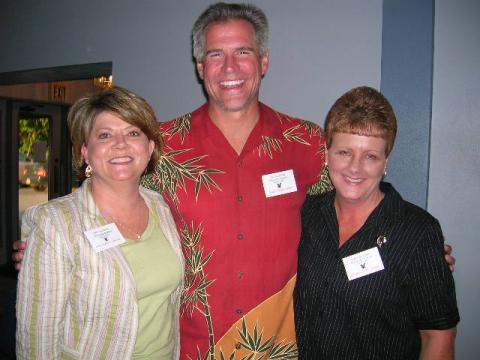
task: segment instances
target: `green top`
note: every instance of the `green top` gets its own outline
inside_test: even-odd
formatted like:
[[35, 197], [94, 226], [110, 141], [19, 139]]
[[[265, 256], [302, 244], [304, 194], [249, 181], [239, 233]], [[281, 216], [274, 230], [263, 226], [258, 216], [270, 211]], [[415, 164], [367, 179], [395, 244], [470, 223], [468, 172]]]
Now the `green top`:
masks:
[[128, 240], [121, 248], [129, 263], [133, 273], [137, 287], [137, 296], [139, 308], [139, 321], [138, 332], [133, 355], [133, 359], [172, 359], [175, 342], [173, 326], [175, 306], [170, 302], [170, 297], [181, 281], [181, 263], [166, 239], [158, 222], [159, 216], [151, 209], [149, 215], [149, 222], [147, 228], [138, 241]]

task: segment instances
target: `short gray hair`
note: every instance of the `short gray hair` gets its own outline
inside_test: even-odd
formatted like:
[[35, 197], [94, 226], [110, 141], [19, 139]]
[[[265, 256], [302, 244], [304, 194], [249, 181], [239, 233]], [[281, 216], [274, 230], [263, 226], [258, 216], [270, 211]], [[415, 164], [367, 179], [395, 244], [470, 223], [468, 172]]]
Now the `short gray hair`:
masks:
[[203, 62], [205, 55], [205, 37], [207, 29], [211, 24], [216, 23], [226, 22], [230, 20], [244, 20], [248, 22], [253, 26], [255, 33], [255, 40], [259, 51], [259, 55], [263, 56], [267, 50], [268, 36], [268, 21], [266, 15], [261, 9], [254, 5], [245, 3], [228, 3], [221, 2], [210, 5], [199, 17], [194, 24], [192, 31], [193, 55], [197, 63]]

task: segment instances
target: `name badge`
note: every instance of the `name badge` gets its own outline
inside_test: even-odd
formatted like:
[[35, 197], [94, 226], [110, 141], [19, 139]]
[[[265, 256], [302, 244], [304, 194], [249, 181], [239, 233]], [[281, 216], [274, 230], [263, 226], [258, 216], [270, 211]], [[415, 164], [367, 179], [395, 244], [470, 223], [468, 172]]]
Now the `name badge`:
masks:
[[262, 179], [265, 195], [267, 198], [281, 195], [298, 191], [297, 190], [296, 183], [294, 175], [293, 170], [288, 170], [264, 175], [263, 174]]
[[86, 236], [95, 252], [98, 253], [111, 248], [122, 244], [126, 242], [125, 238], [121, 234], [115, 223], [111, 223], [100, 227], [85, 231], [84, 233]]
[[347, 276], [349, 280], [353, 280], [385, 269], [377, 247], [372, 248], [347, 257], [342, 259], [346, 272]]

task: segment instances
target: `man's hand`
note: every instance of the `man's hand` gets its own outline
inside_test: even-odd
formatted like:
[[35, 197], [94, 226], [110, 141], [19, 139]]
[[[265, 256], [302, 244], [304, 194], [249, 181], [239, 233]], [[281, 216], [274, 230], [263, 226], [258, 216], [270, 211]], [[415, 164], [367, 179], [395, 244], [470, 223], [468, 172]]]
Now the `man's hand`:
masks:
[[[20, 270], [22, 263], [21, 265], [24, 256], [24, 252], [26, 248], [26, 242], [19, 240], [18, 240], [13, 243], [13, 248], [14, 252], [12, 254], [12, 259], [14, 263], [14, 266], [16, 270]], [[450, 251], [451, 253], [451, 248]]]
[[454, 268], [456, 260], [451, 254], [453, 249], [451, 245], [447, 244], [444, 244], [445, 259], [448, 264], [451, 271], [452, 273], [454, 270]]

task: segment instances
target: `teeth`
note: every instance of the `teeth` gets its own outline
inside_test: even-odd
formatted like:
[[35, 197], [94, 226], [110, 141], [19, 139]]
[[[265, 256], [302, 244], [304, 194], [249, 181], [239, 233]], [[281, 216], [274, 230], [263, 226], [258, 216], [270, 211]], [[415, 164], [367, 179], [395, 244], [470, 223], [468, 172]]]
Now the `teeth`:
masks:
[[227, 86], [234, 86], [239, 85], [245, 82], [243, 81], [245, 80], [233, 80], [229, 81], [223, 81], [219, 83], [223, 86], [229, 87]]
[[346, 176], [347, 180], [354, 183], [358, 183], [362, 181], [362, 179], [355, 179], [348, 176]]
[[110, 163], [123, 163], [131, 161], [131, 157], [118, 157], [120, 158], [115, 158], [110, 160]]

